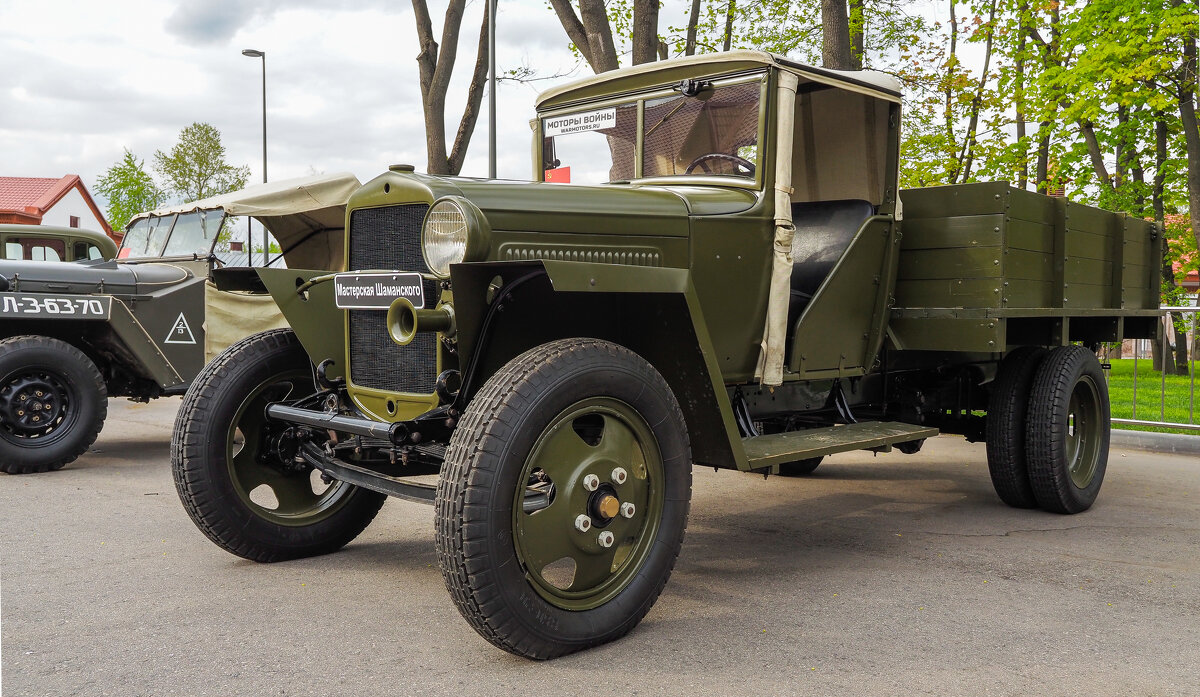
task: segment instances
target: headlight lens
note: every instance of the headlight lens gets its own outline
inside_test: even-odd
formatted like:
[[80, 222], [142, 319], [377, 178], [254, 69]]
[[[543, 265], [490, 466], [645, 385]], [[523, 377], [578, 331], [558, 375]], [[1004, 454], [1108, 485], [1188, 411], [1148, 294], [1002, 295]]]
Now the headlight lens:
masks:
[[450, 273], [450, 265], [462, 262], [466, 255], [469, 237], [469, 223], [463, 210], [455, 201], [444, 199], [434, 204], [427, 214], [422, 232], [423, 254], [427, 265], [432, 273], [440, 277], [448, 277]]

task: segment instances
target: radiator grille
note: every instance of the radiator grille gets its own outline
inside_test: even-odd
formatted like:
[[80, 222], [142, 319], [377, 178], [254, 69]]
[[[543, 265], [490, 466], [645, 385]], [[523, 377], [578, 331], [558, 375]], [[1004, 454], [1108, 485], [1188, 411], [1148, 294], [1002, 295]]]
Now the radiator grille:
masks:
[[[392, 342], [386, 330], [386, 311], [350, 310], [349, 314], [350, 378], [355, 385], [393, 392], [428, 394], [433, 392], [437, 373], [437, 334], [421, 332], [409, 345], [401, 347]], [[421, 250], [420, 225], [429, 206], [424, 203], [352, 211], [350, 220], [348, 270], [372, 270], [426, 271]], [[438, 302], [437, 281], [425, 280], [424, 289], [427, 307]]]

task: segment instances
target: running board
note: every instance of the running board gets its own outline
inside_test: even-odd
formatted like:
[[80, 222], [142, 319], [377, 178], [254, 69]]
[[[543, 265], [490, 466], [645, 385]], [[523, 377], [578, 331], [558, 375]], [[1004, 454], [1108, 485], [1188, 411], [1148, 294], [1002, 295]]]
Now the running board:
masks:
[[387, 475], [328, 456], [312, 443], [306, 443], [301, 446], [301, 454], [308, 463], [332, 478], [388, 495], [416, 502], [430, 504], [434, 503], [436, 486], [412, 482], [402, 478]]
[[919, 440], [938, 435], [938, 429], [897, 422], [862, 422], [853, 424], [764, 435], [743, 439], [743, 444], [751, 469], [759, 469], [776, 465], [843, 452], [866, 449], [890, 449], [891, 445]]

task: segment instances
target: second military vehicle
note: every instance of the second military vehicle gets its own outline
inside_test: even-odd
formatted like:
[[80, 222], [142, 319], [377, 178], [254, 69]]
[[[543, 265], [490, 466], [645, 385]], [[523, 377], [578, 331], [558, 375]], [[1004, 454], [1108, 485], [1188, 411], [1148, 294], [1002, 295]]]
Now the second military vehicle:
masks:
[[207, 279], [221, 274], [224, 264], [247, 264], [249, 252], [239, 255], [220, 250], [217, 242], [242, 237], [241, 229], [231, 230], [233, 216], [250, 216], [264, 225], [281, 245], [284, 262], [303, 268], [340, 269], [345, 200], [360, 186], [354, 175], [340, 174], [277, 182], [138, 215], [130, 222], [115, 260], [100, 259], [70, 264], [47, 261], [0, 261], [0, 471], [15, 474], [55, 470], [74, 460], [94, 442], [106, 417], [108, 396], [123, 396], [142, 401], [165, 395], [182, 394], [207, 359], [240, 338], [267, 328], [287, 326], [274, 303], [260, 295], [218, 290]]
[[[460, 614], [488, 641], [519, 656], [550, 658], [622, 637], [650, 610], [672, 570], [687, 523], [693, 466], [794, 474], [811, 471], [825, 455], [856, 449], [917, 451], [929, 437], [949, 432], [985, 442], [996, 491], [1010, 505], [1073, 514], [1091, 506], [1104, 479], [1109, 435], [1107, 384], [1092, 348], [1101, 343], [1155, 334], [1162, 238], [1152, 223], [992, 183], [897, 192], [901, 97], [897, 81], [881, 74], [822, 70], [764, 53], [728, 52], [646, 64], [578, 81], [540, 95], [533, 144], [536, 183], [422, 175], [400, 165], [364, 185], [347, 203], [346, 273], [265, 269], [256, 272], [293, 327], [259, 334], [231, 346], [198, 375], [178, 415], [171, 451], [176, 486], [188, 513], [207, 536], [231, 553], [263, 563], [335, 551], [364, 530], [389, 495], [435, 503], [439, 567]], [[437, 474], [436, 487], [415, 476]]]

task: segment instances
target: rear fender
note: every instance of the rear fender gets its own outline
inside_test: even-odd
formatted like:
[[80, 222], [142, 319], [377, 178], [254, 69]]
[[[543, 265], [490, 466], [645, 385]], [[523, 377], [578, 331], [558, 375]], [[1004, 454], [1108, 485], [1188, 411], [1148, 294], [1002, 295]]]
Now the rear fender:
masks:
[[590, 337], [608, 340], [631, 349], [655, 366], [667, 381], [680, 404], [687, 423], [695, 462], [707, 466], [748, 469], [730, 402], [688, 270], [558, 261], [528, 262], [492, 262], [461, 264], [451, 266], [459, 355], [472, 357], [465, 366], [458, 403], [464, 406], [492, 374], [527, 349], [564, 337]]

